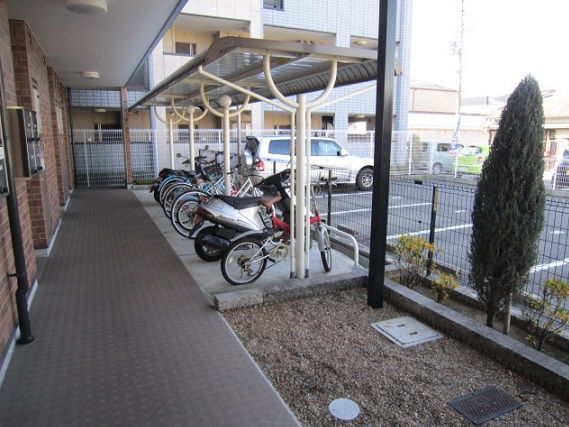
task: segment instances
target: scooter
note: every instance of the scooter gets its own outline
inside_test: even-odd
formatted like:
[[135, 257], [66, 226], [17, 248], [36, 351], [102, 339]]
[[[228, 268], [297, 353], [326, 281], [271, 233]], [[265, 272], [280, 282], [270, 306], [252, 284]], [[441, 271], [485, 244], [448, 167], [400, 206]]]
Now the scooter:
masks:
[[[272, 219], [265, 207], [259, 205], [260, 197], [238, 197], [223, 195], [214, 195], [210, 200], [196, 207], [194, 223], [195, 237], [191, 234], [190, 238], [194, 238], [194, 246], [197, 256], [206, 261], [216, 261], [220, 260], [229, 247], [234, 237], [244, 232], [251, 231], [261, 231], [272, 227]], [[291, 171], [285, 170], [264, 179], [257, 186], [272, 192], [288, 179]], [[211, 225], [205, 225], [208, 221]]]

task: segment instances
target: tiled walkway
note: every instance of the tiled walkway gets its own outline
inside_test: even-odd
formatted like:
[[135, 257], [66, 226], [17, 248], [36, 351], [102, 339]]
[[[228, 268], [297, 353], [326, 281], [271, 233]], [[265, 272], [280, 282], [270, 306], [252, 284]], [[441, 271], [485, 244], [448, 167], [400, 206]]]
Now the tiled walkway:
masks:
[[251, 359], [218, 312], [214, 309], [132, 191], [124, 189], [77, 189], [73, 193], [29, 311], [35, 343], [15, 347], [0, 390], [0, 426], [98, 426], [295, 426], [299, 423]]

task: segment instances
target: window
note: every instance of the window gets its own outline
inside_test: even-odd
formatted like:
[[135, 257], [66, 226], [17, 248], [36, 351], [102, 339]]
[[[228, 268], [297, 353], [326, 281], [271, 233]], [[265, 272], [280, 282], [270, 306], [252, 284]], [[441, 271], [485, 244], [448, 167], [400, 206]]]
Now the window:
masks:
[[177, 54], [188, 55], [196, 55], [197, 49], [197, 47], [196, 43], [175, 42], [175, 50]]
[[339, 154], [340, 148], [335, 142], [326, 140], [318, 140], [318, 154], [316, 155], [323, 156], [338, 156]]
[[284, 155], [290, 155], [290, 140], [288, 139], [277, 139], [275, 140], [271, 140], [269, 146], [269, 153], [271, 154]]
[[264, 0], [263, 3], [263, 8], [266, 9], [280, 10], [284, 10], [284, 0]]

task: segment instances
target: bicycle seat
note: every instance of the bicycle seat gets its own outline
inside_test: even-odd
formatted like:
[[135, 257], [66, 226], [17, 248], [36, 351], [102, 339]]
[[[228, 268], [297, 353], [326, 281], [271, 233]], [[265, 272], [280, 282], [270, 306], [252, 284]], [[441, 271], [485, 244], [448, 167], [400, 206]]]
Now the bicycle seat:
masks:
[[258, 205], [258, 201], [262, 198], [258, 197], [239, 197], [224, 195], [214, 195], [214, 198], [218, 198], [232, 207], [237, 210], [247, 208]]
[[163, 168], [161, 172], [165, 175], [178, 175], [182, 176], [191, 177], [195, 176], [197, 174], [195, 172], [191, 172], [184, 169], [179, 169]]

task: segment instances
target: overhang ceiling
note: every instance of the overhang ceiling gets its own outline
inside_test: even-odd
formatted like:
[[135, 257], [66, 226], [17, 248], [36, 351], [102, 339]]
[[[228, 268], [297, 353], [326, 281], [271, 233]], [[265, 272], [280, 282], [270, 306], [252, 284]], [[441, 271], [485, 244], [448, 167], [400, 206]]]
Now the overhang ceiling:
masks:
[[[284, 96], [288, 96], [325, 89], [330, 79], [332, 60], [338, 60], [338, 69], [335, 87], [376, 80], [378, 67], [377, 51], [372, 50], [316, 45], [308, 43], [288, 42], [236, 37], [221, 38], [169, 76], [132, 107], [144, 106], [189, 106], [200, 107], [204, 105], [201, 94], [202, 86], [209, 102], [215, 107], [219, 106], [217, 100], [226, 94], [232, 98], [232, 105], [240, 105], [245, 101], [246, 95], [237, 89], [216, 81], [199, 71], [203, 70], [210, 74], [269, 99], [274, 98], [267, 86], [263, 66], [263, 57], [268, 54], [271, 56], [271, 74], [276, 86]], [[395, 75], [401, 74], [400, 66], [396, 60]], [[251, 98], [251, 102], [259, 100]]]
[[[126, 86], [151, 50], [188, 1], [185, 0], [108, 0], [108, 12], [102, 15], [84, 15], [68, 11], [65, 5], [65, 0], [7, 0], [9, 19], [26, 21], [40, 44], [46, 56], [46, 63], [54, 68], [64, 86], [74, 89], [115, 89]], [[81, 71], [94, 71], [99, 73], [99, 79], [85, 79], [80, 76]]]

